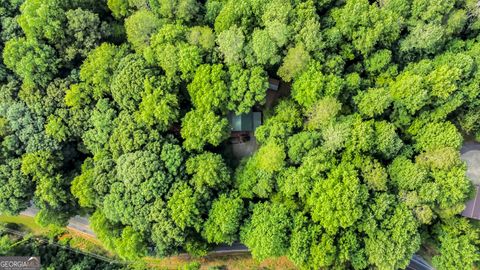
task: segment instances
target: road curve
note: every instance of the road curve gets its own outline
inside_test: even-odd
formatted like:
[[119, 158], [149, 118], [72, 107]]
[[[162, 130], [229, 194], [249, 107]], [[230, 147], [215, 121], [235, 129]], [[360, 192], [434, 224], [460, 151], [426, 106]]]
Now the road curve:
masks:
[[406, 269], [409, 270], [435, 270], [435, 268], [434, 268], [427, 263], [423, 258], [418, 255], [414, 254], [409, 264]]
[[[67, 225], [67, 228], [78, 231], [82, 233], [84, 233], [92, 237], [96, 238], [96, 236], [92, 229], [90, 228], [89, 223], [88, 217], [78, 216], [78, 215], [69, 219], [69, 221]], [[26, 216], [33, 217], [39, 212], [39, 209], [33, 206], [30, 206], [25, 210], [20, 213], [20, 215]]]

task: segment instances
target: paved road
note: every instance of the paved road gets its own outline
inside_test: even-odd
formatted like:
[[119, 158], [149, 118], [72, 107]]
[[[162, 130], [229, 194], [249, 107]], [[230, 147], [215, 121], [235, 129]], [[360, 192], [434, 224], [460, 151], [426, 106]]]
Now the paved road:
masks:
[[218, 255], [228, 254], [239, 253], [250, 253], [248, 249], [245, 245], [238, 243], [233, 243], [231, 246], [227, 245], [220, 245], [212, 250], [211, 253]]
[[[222, 256], [244, 254], [248, 254], [250, 253], [248, 249], [245, 245], [239, 243], [235, 243], [230, 246], [228, 245], [220, 245], [209, 252], [208, 256]], [[91, 236], [96, 238], [95, 233], [91, 229], [89, 225], [89, 221], [87, 217], [77, 216], [73, 216], [69, 221], [67, 227], [87, 234]], [[417, 255], [414, 255], [409, 265], [406, 269], [411, 270], [436, 270], [428, 264], [424, 259]], [[23, 215], [33, 217], [38, 213], [39, 209], [35, 207], [29, 207], [24, 211], [19, 214]], [[187, 254], [179, 254], [181, 255], [188, 256]]]
[[423, 258], [415, 254], [412, 258], [409, 265], [408, 265], [406, 269], [409, 270], [435, 270], [435, 268], [434, 268], [427, 263]]
[[[96, 236], [92, 229], [90, 227], [88, 218], [86, 217], [78, 216], [78, 215], [71, 218], [70, 219], [68, 224], [67, 225], [68, 228], [84, 233], [96, 238]], [[20, 215], [29, 216], [29, 217], [33, 217], [38, 213], [39, 209], [35, 207], [32, 206], [30, 207], [20, 213]]]

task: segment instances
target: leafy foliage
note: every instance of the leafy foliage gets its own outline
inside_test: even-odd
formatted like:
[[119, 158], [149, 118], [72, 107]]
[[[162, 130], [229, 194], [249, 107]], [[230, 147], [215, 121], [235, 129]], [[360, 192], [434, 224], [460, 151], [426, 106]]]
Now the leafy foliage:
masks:
[[[182, 122], [182, 129], [181, 133], [183, 138], [185, 139], [184, 146], [187, 150], [201, 150], [206, 143], [217, 146], [223, 141], [227, 134], [228, 121], [219, 117], [210, 111], [205, 112], [198, 110], [187, 112]], [[203, 122], [201, 126], [196, 126], [199, 121]]]
[[242, 229], [241, 234], [241, 240], [251, 249], [253, 257], [260, 260], [270, 257], [280, 256], [286, 252], [288, 244], [287, 234], [290, 228], [291, 224], [289, 220], [289, 213], [285, 206], [280, 204], [260, 203], [255, 205], [251, 218]]
[[[42, 225], [65, 225], [72, 215], [89, 214], [92, 228], [108, 249], [129, 261], [145, 256], [166, 256], [185, 250], [193, 256], [204, 256], [215, 244], [243, 242], [258, 260], [287, 255], [301, 269], [404, 269], [412, 256], [427, 241], [438, 250], [432, 261], [438, 268], [459, 269], [479, 264], [477, 228], [459, 216], [473, 190], [459, 153], [465, 138], [480, 139], [480, 79], [479, 8], [475, 1], [394, 0], [390, 1], [348, 0], [344, 1], [234, 0], [101, 0], [4, 0], [0, 5], [0, 212], [18, 214], [31, 202], [40, 210], [35, 220]], [[261, 111], [263, 124], [250, 134], [229, 133], [227, 115], [248, 113]], [[281, 79], [278, 92], [269, 90], [269, 78]], [[69, 263], [67, 269], [93, 268], [83, 260], [80, 267]], [[239, 147], [252, 154], [239, 161]], [[1, 238], [0, 251], [10, 241]], [[250, 149], [240, 142], [249, 138]]]

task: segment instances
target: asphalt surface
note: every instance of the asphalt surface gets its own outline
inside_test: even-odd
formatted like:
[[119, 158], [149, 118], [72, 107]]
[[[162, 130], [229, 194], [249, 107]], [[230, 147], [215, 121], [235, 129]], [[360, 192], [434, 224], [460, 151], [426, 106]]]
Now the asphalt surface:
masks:
[[227, 245], [220, 245], [212, 250], [211, 252], [216, 253], [214, 254], [219, 254], [238, 253], [250, 253], [248, 249], [245, 245], [238, 243], [233, 243], [231, 246]]
[[[90, 228], [89, 223], [88, 217], [76, 216], [75, 216], [71, 218], [70, 219], [67, 225], [67, 228], [75, 230], [89, 235], [96, 238], [96, 236], [92, 229]], [[30, 207], [20, 213], [20, 215], [29, 216], [29, 217], [33, 217], [38, 213], [39, 209], [35, 207], [32, 206]]]
[[475, 142], [468, 141], [464, 143], [461, 149], [461, 159], [467, 163], [467, 175], [472, 182], [472, 183], [476, 185], [480, 185], [480, 144]]
[[409, 270], [435, 270], [435, 268], [434, 268], [427, 263], [423, 258], [415, 254], [412, 258], [409, 265], [408, 265], [406, 269]]
[[[208, 256], [222, 256], [231, 255], [246, 254], [250, 254], [250, 252], [246, 246], [239, 243], [235, 243], [231, 245], [220, 245], [209, 252]], [[69, 221], [67, 227], [71, 229], [85, 233], [92, 237], [96, 238], [95, 233], [90, 229], [88, 217], [74, 216]], [[412, 258], [410, 263], [406, 269], [409, 270], [436, 270], [427, 263], [424, 259], [419, 256], [415, 254]], [[35, 207], [29, 207], [24, 211], [19, 214], [26, 216], [33, 217], [38, 213], [39, 209]], [[183, 255], [189, 255], [185, 254], [180, 254]]]

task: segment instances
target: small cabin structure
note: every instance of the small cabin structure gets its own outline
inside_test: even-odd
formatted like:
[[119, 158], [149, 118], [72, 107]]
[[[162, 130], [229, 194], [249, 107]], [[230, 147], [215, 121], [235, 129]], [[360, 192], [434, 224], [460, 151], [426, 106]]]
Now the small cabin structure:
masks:
[[231, 111], [228, 115], [228, 119], [230, 126], [232, 132], [251, 132], [255, 131], [256, 128], [262, 124], [262, 116], [261, 112], [250, 112], [246, 114], [241, 114], [239, 115], [232, 112]]
[[274, 91], [278, 91], [280, 82], [279, 80], [271, 78], [269, 78], [269, 88], [267, 89]]

